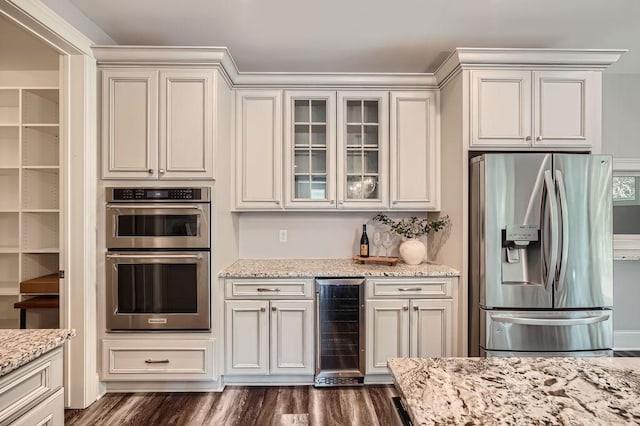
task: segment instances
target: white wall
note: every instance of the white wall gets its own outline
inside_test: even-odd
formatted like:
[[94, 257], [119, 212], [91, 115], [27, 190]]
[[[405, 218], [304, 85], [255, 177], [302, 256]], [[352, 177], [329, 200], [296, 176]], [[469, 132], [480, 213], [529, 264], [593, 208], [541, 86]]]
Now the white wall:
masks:
[[[640, 95], [640, 74], [613, 74], [605, 73], [603, 81], [603, 137], [602, 152], [611, 154], [615, 157], [640, 157]], [[631, 348], [640, 349], [640, 317], [638, 310], [637, 302], [640, 298], [640, 261], [614, 261], [614, 328], [615, 332], [614, 347], [619, 348]]]
[[[239, 258], [254, 258], [349, 258], [357, 254], [363, 224], [367, 224], [367, 231], [372, 255], [384, 255], [384, 248], [374, 248], [373, 237], [375, 231], [385, 231], [386, 227], [371, 221], [376, 212], [285, 212], [271, 212], [269, 213], [241, 213], [239, 219]], [[430, 237], [428, 259], [434, 259], [437, 253], [435, 244], [439, 236]], [[393, 248], [389, 252], [389, 256], [398, 256], [397, 247], [401, 239], [396, 237]], [[421, 213], [389, 214], [391, 218], [417, 216]], [[287, 242], [279, 242], [279, 230], [287, 230]]]

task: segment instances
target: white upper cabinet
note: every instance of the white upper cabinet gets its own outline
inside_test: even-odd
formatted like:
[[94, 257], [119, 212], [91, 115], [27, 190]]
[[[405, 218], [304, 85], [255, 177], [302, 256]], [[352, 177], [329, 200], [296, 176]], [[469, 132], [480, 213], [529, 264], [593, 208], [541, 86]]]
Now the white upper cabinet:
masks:
[[216, 70], [162, 70], [147, 68], [102, 69], [102, 178], [110, 179], [213, 179], [214, 131], [214, 93]]
[[236, 167], [235, 171], [236, 177], [235, 187], [236, 208], [243, 209], [281, 209], [282, 157], [282, 90], [236, 90]]
[[588, 148], [593, 144], [593, 140], [600, 130], [600, 100], [594, 98], [600, 91], [600, 81], [594, 71], [561, 70], [552, 71], [540, 70], [512, 70], [475, 70], [471, 72], [470, 121], [471, 125], [470, 148], [529, 148], [533, 147]]
[[439, 123], [437, 113], [439, 106], [439, 92], [431, 91], [427, 92], [391, 92], [390, 97], [391, 108], [390, 119], [390, 171], [389, 175], [390, 187], [390, 208], [400, 210], [429, 210], [438, 211], [440, 207], [440, 160]]
[[337, 187], [338, 208], [359, 209], [382, 209], [388, 207], [388, 146], [389, 142], [388, 131], [388, 91], [357, 92], [338, 92], [337, 98], [338, 102], [337, 115], [338, 128], [337, 141], [337, 168], [338, 172]]
[[284, 133], [284, 191], [285, 207], [298, 208], [336, 208], [336, 93], [332, 91], [286, 91], [284, 109], [285, 128]]

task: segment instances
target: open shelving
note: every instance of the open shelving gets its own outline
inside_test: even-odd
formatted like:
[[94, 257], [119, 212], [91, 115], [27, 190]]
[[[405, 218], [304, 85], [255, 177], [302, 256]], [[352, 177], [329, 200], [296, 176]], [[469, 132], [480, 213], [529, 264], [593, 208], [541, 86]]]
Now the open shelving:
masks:
[[59, 131], [59, 92], [57, 88], [45, 87], [37, 88], [0, 88], [0, 328], [18, 328], [19, 312], [13, 305], [34, 296], [28, 292], [21, 292], [19, 283], [58, 273], [60, 260], [60, 154]]

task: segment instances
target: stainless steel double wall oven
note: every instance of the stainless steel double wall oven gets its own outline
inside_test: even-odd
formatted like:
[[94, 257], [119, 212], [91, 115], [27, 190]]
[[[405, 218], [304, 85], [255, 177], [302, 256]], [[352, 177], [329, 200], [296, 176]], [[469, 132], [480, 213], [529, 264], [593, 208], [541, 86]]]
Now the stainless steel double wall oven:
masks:
[[210, 330], [210, 325], [210, 189], [205, 187], [191, 188], [123, 188], [111, 187], [106, 189], [106, 281], [107, 315], [106, 322], [108, 330]]

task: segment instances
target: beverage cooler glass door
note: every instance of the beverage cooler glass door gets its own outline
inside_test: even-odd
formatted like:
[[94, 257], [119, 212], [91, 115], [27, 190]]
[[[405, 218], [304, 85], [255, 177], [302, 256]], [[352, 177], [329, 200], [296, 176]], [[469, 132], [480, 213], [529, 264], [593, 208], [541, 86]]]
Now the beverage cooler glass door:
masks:
[[611, 157], [603, 155], [555, 154], [554, 159], [554, 172], [558, 195], [560, 218], [560, 244], [557, 279], [555, 284], [554, 307], [558, 309], [577, 308], [611, 307], [613, 303], [613, 282], [612, 167]]
[[471, 193], [470, 232], [472, 281], [480, 281], [472, 283], [479, 305], [488, 308], [531, 308], [550, 309], [553, 305], [552, 283], [554, 276], [553, 264], [558, 258], [558, 247], [552, 243], [559, 233], [559, 219], [556, 213], [556, 199], [554, 195], [552, 171], [552, 154], [486, 154], [472, 161], [471, 178]]
[[115, 330], [158, 329], [162, 330], [179, 329], [210, 329], [209, 252], [127, 252], [127, 253], [107, 253], [107, 329]]
[[162, 249], [175, 248], [210, 248], [209, 228], [210, 204], [206, 203], [180, 204], [163, 203], [165, 204], [107, 204], [106, 215], [106, 246], [110, 249], [133, 248], [158, 248]]
[[364, 311], [363, 307], [364, 297], [364, 279], [317, 279], [316, 284], [317, 345], [316, 374], [315, 386], [324, 386], [358, 384], [357, 379], [364, 378]]

